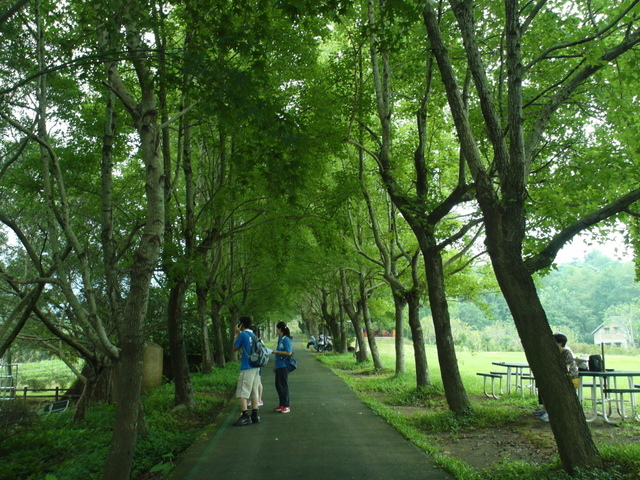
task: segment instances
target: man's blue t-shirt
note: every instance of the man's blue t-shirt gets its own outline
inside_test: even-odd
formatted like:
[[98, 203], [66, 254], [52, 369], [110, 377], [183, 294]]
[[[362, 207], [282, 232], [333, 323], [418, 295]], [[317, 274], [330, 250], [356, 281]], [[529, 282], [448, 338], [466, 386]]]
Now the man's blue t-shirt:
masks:
[[252, 346], [251, 339], [253, 331], [249, 329], [246, 329], [239, 334], [237, 338], [234, 342], [234, 346], [241, 350], [242, 352], [240, 370], [244, 370], [254, 368], [249, 363], [249, 355], [251, 351]]
[[[286, 336], [283, 336], [278, 338], [278, 345], [276, 350], [281, 351], [292, 352], [292, 342], [290, 338]], [[286, 367], [286, 361], [287, 357], [280, 355], [276, 355], [275, 364], [275, 368], [281, 368]]]

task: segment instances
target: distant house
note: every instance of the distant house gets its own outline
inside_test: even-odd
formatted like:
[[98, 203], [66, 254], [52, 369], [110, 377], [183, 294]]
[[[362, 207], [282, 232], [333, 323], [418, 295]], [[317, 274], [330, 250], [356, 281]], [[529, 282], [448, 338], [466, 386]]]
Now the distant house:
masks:
[[609, 321], [598, 326], [592, 333], [594, 337], [594, 344], [598, 345], [602, 344], [611, 346], [628, 347], [630, 343], [627, 328], [622, 323], [615, 321]]

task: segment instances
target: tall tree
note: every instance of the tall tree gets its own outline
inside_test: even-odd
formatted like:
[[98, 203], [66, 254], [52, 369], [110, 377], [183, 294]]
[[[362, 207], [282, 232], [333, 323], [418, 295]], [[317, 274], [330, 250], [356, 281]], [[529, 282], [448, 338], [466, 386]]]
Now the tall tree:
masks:
[[356, 246], [359, 253], [380, 267], [382, 276], [390, 287], [394, 303], [396, 336], [395, 340], [396, 374], [404, 373], [404, 308], [409, 305], [409, 323], [413, 345], [417, 388], [430, 386], [430, 379], [427, 360], [425, 340], [419, 316], [419, 306], [424, 284], [419, 271], [420, 252], [416, 247], [413, 253], [407, 251], [400, 233], [400, 224], [396, 210], [387, 195], [383, 191], [384, 219], [388, 228], [383, 229], [366, 182], [364, 153], [359, 149], [359, 180], [369, 217], [369, 224], [378, 255], [375, 259], [364, 247], [364, 241], [357, 242]]
[[[399, 162], [396, 157], [401, 149], [394, 149], [394, 88], [398, 89], [399, 82], [393, 83], [391, 64], [394, 53], [399, 53], [398, 42], [404, 32], [404, 26], [397, 29], [393, 20], [400, 15], [395, 5], [384, 1], [368, 0], [366, 8], [369, 41], [370, 59], [378, 127], [369, 129], [375, 146], [370, 150], [353, 139], [348, 140], [368, 152], [376, 163], [380, 175], [390, 197], [409, 225], [415, 235], [422, 253], [427, 281], [427, 292], [433, 320], [442, 379], [449, 408], [455, 413], [464, 414], [470, 412], [471, 406], [458, 369], [445, 287], [445, 273], [442, 254], [448, 246], [460, 239], [475, 225], [475, 221], [462, 226], [459, 230], [440, 239], [452, 209], [471, 198], [469, 194], [471, 187], [467, 182], [463, 162], [459, 161], [453, 164], [457, 171], [453, 176], [449, 193], [445, 193], [448, 185], [441, 188], [437, 181], [439, 175], [451, 178], [451, 173], [441, 173], [439, 168], [429, 169], [429, 160], [438, 165], [438, 158], [430, 159], [427, 142], [427, 108], [439, 109], [432, 86], [433, 62], [429, 57], [422, 66], [423, 70], [418, 89], [408, 88], [410, 97], [419, 99], [413, 105], [416, 125], [415, 130], [413, 161], [413, 171], [409, 174], [397, 166]], [[404, 186], [403, 181], [407, 175], [411, 175], [410, 187]]]
[[128, 3], [116, 11], [107, 9], [105, 18], [111, 17], [116, 25], [124, 29], [127, 49], [136, 74], [141, 100], [135, 100], [116, 68], [109, 70], [109, 85], [129, 112], [139, 136], [141, 160], [145, 170], [145, 194], [146, 200], [144, 224], [139, 244], [133, 256], [129, 290], [122, 318], [114, 319], [120, 352], [115, 362], [115, 395], [117, 403], [113, 437], [102, 477], [105, 480], [128, 478], [131, 468], [138, 430], [143, 419], [142, 415], [141, 394], [142, 368], [145, 339], [143, 327], [147, 309], [150, 283], [158, 261], [164, 232], [164, 168], [158, 151], [159, 133], [154, 74], [148, 63], [148, 49], [143, 40], [144, 26], [139, 22], [145, 13], [140, 4]]
[[[531, 275], [540, 265], [548, 265], [562, 245], [576, 233], [627, 207], [640, 198], [640, 191], [635, 191], [589, 214], [562, 230], [543, 252], [526, 262], [523, 258], [523, 242], [527, 233], [528, 182], [537, 160], [549, 161], [552, 155], [546, 152], [545, 135], [552, 127], [567, 121], [560, 113], [576, 101], [592, 77], [640, 42], [640, 32], [634, 24], [635, 17], [630, 11], [638, 2], [626, 2], [613, 10], [595, 17], [575, 3], [572, 11], [564, 10], [554, 3], [543, 1], [522, 5], [516, 0], [506, 0], [502, 12], [496, 6], [451, 0], [450, 5], [457, 30], [453, 30], [450, 16], [441, 16], [434, 1], [422, 2], [424, 21], [430, 42], [447, 94], [449, 106], [465, 159], [473, 177], [479, 205], [483, 212], [486, 230], [486, 244], [498, 282], [512, 314], [527, 358], [549, 411], [552, 427], [564, 468], [570, 472], [577, 467], [601, 466], [601, 459], [593, 441], [575, 393], [562, 368], [556, 346]], [[473, 104], [481, 108], [483, 129], [474, 128], [467, 105], [462, 96], [449, 46], [446, 41], [463, 43], [466, 60], [463, 70], [468, 68], [474, 83]], [[552, 24], [558, 26], [569, 17], [572, 31], [567, 33], [568, 41], [540, 45], [541, 28], [548, 32]], [[485, 41], [489, 35], [504, 42], [495, 45], [495, 65], [484, 58]], [[497, 19], [505, 23], [502, 27], [491, 24]], [[503, 98], [503, 80], [508, 88]]]

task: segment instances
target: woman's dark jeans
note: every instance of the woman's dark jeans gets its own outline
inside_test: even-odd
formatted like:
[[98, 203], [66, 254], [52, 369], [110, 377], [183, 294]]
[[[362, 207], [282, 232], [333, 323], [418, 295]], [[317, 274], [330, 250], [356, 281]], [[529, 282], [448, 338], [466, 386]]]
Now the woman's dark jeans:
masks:
[[275, 369], [275, 385], [279, 398], [279, 406], [283, 406], [290, 407], [290, 396], [288, 384], [288, 377], [289, 373], [288, 368], [284, 367]]

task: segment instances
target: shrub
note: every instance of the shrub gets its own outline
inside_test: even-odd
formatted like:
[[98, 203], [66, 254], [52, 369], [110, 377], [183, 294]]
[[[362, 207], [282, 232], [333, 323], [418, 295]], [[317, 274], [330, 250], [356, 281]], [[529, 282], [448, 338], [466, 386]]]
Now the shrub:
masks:
[[17, 400], [9, 400], [5, 401], [0, 401], [0, 443], [1, 443], [19, 432], [32, 426], [36, 419], [35, 412], [22, 402]]
[[[32, 424], [0, 445], [0, 479], [24, 480], [49, 478], [59, 480], [98, 480], [101, 475], [111, 439], [115, 409], [113, 405], [90, 406], [84, 423], [73, 423], [71, 411], [44, 416], [38, 416], [31, 411]], [[172, 385], [166, 385], [154, 390], [142, 400], [149, 430], [147, 434], [139, 436], [132, 468], [132, 478], [144, 476], [154, 468], [160, 472], [170, 467], [172, 458], [186, 449], [227, 403], [233, 393], [237, 379], [237, 368], [232, 366], [209, 375], [194, 374], [192, 378], [198, 403], [192, 407], [176, 409], [174, 405], [174, 391]]]

